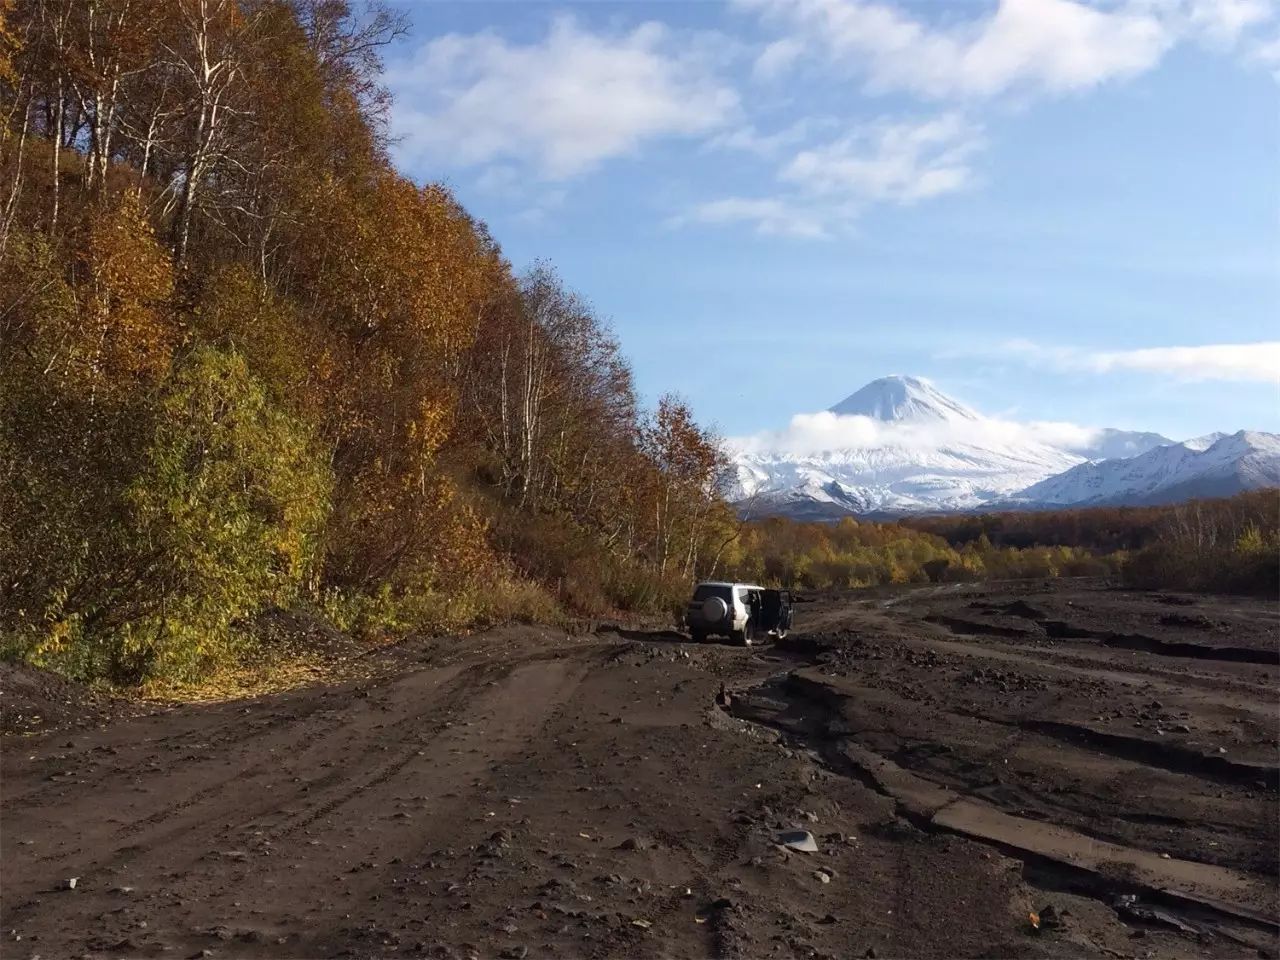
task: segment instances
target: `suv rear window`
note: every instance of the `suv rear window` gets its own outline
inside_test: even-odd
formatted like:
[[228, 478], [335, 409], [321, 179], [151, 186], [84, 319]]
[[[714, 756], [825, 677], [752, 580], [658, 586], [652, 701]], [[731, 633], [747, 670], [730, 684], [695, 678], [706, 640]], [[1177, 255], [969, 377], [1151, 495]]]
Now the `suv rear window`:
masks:
[[717, 597], [723, 600], [728, 604], [732, 604], [732, 588], [725, 585], [702, 584], [697, 586], [693, 598], [693, 602], [699, 602], [713, 597]]

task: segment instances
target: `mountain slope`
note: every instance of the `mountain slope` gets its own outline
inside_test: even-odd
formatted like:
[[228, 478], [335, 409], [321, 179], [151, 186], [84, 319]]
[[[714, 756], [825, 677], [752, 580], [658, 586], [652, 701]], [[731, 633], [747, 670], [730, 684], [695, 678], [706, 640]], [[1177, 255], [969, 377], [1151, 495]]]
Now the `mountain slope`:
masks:
[[1067, 446], [1044, 442], [1035, 428], [986, 417], [950, 397], [921, 377], [891, 376], [874, 380], [823, 413], [794, 418], [791, 430], [742, 444], [735, 454], [735, 477], [730, 494], [744, 513], [755, 516], [777, 514], [803, 519], [829, 519], [849, 514], [891, 514], [960, 511], [989, 507], [1034, 507], [1098, 503], [1141, 503], [1229, 493], [1280, 483], [1280, 438], [1264, 433], [1212, 434], [1179, 444], [1157, 433], [1106, 429], [1094, 432], [1086, 442]]
[[1156, 448], [1136, 457], [1082, 464], [1028, 487], [1017, 495], [1016, 500], [1047, 505], [1149, 504], [1171, 502], [1199, 496], [1223, 496], [1267, 486], [1280, 485], [1280, 435], [1243, 430], [1231, 435], [1215, 434], [1181, 443]]
[[1158, 433], [1120, 430], [1112, 428], [1105, 428], [1098, 431], [1088, 444], [1071, 448], [1072, 452], [1077, 453], [1089, 460], [1099, 460], [1134, 457], [1160, 446], [1171, 445], [1176, 442]]
[[843, 507], [850, 512], [898, 512], [945, 509], [966, 509], [1013, 494], [1027, 486], [1029, 478], [1040, 479], [1080, 464], [1080, 457], [1042, 445], [996, 447], [960, 442], [935, 447], [891, 445], [836, 450], [810, 455], [779, 454], [751, 455], [738, 458], [740, 499], [756, 498], [763, 505], [825, 503]]

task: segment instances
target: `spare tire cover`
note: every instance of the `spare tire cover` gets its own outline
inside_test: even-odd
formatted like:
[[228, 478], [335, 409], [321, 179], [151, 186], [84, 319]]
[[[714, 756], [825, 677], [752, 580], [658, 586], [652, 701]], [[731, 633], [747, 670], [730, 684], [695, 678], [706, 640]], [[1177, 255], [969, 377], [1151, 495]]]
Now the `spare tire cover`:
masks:
[[704, 619], [708, 622], [717, 622], [725, 618], [728, 613], [728, 606], [724, 600], [718, 597], [709, 597], [703, 601], [702, 610]]

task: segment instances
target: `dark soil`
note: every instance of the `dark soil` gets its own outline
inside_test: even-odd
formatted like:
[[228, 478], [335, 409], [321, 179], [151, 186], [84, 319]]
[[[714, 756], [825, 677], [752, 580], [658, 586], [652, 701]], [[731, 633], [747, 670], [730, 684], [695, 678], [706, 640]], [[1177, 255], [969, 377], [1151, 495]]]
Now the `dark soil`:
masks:
[[49, 672], [19, 663], [0, 661], [0, 734], [21, 734], [44, 730], [92, 727], [141, 712], [135, 704], [90, 689]]
[[[62, 723], [61, 730], [3, 738], [2, 956], [349, 957], [1228, 957], [1276, 955], [1277, 667], [1114, 646], [1091, 633], [1137, 635], [1212, 648], [1266, 651], [1275, 640], [1274, 606], [1200, 597], [1170, 605], [1157, 596], [1054, 582], [817, 596], [800, 608], [787, 649], [693, 645], [668, 632], [606, 629], [574, 635], [528, 626], [404, 645], [371, 655], [373, 678], [248, 700], [128, 717], [79, 701], [80, 689], [27, 669], [2, 673], [5, 709]], [[792, 853], [773, 843], [781, 829], [812, 832], [818, 853]], [[1090, 635], [1053, 639], [1039, 626], [1048, 620], [1071, 624]]]

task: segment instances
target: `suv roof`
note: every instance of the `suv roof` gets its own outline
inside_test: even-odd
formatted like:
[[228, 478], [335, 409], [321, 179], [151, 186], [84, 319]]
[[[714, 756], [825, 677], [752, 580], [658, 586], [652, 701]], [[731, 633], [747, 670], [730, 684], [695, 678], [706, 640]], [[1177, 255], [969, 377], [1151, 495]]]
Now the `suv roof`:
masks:
[[701, 581], [696, 585], [697, 587], [706, 586], [731, 587], [744, 587], [750, 589], [766, 589], [761, 586], [746, 582], [710, 581]]

